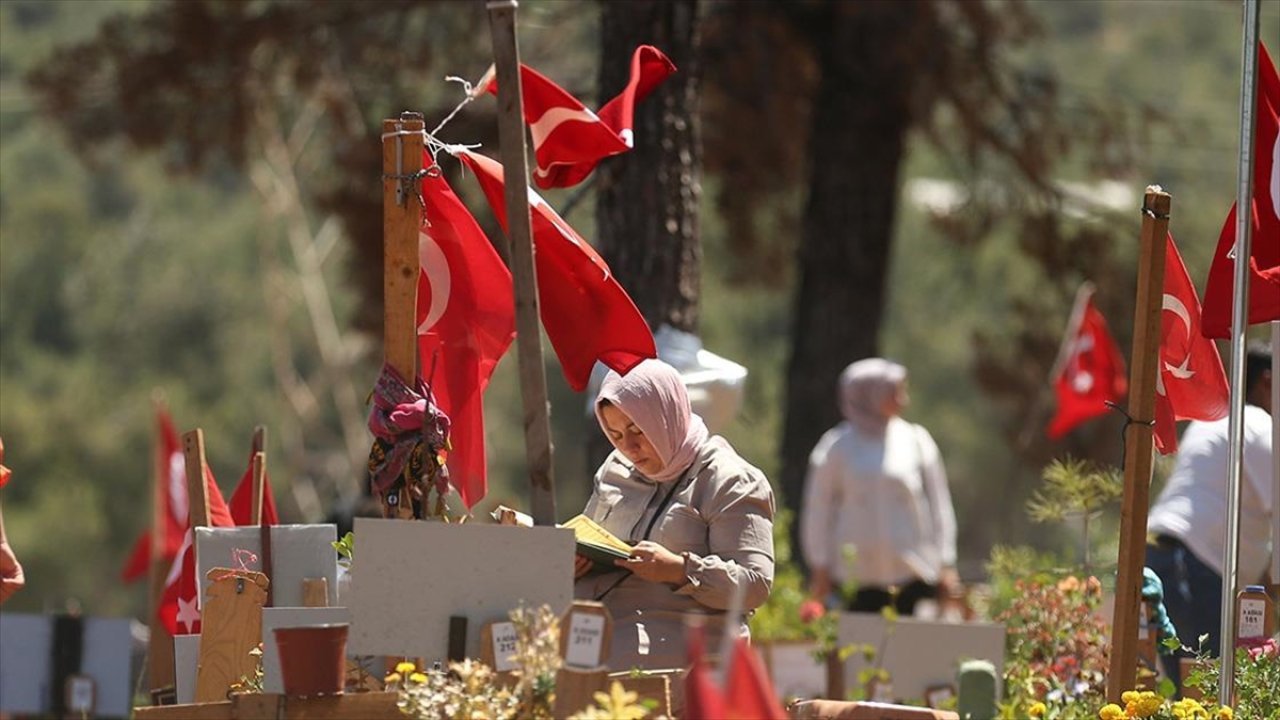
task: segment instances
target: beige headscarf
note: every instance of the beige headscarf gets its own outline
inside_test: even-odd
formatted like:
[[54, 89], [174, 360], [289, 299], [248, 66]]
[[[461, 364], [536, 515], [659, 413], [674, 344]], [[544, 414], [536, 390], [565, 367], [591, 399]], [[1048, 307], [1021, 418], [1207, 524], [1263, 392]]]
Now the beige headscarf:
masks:
[[607, 433], [600, 409], [604, 400], [616, 406], [645, 434], [664, 464], [662, 470], [648, 478], [657, 482], [668, 482], [681, 476], [695, 460], [699, 450], [708, 437], [708, 431], [701, 417], [692, 412], [686, 389], [677, 371], [669, 365], [657, 359], [646, 359], [623, 376], [611, 370], [605, 377], [595, 403], [596, 414], [602, 429]]
[[885, 416], [883, 410], [884, 403], [896, 392], [898, 385], [906, 379], [907, 373], [903, 365], [881, 358], [870, 358], [851, 363], [841, 374], [839, 381], [839, 404], [842, 415], [856, 428], [869, 435], [882, 436], [890, 418]]

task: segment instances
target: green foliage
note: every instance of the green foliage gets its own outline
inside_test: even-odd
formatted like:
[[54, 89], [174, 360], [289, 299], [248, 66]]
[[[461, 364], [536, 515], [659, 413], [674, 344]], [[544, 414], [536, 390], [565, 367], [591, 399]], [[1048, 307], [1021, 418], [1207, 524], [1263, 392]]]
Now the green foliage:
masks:
[[1068, 457], [1064, 460], [1055, 460], [1044, 470], [1043, 477], [1045, 485], [1035, 493], [1027, 505], [1027, 510], [1031, 518], [1037, 522], [1056, 521], [1062, 520], [1071, 514], [1091, 514], [1122, 495], [1123, 485], [1120, 470], [1112, 468], [1098, 468], [1086, 461]]
[[349, 566], [354, 560], [354, 533], [349, 531], [343, 535], [340, 539], [331, 543], [333, 547], [340, 557], [345, 560]]

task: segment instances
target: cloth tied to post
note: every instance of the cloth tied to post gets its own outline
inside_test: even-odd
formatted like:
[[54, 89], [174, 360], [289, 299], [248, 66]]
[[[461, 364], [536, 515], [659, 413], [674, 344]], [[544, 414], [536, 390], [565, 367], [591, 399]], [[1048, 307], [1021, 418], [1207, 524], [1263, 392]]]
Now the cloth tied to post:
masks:
[[410, 387], [392, 366], [385, 364], [372, 392], [373, 407], [367, 424], [374, 437], [368, 463], [373, 491], [385, 497], [403, 484], [410, 489], [416, 501], [420, 501], [433, 483], [437, 494], [442, 497], [448, 490], [448, 474], [441, 456], [448, 447], [449, 419], [434, 401], [429, 388], [421, 378], [416, 379], [416, 387]]

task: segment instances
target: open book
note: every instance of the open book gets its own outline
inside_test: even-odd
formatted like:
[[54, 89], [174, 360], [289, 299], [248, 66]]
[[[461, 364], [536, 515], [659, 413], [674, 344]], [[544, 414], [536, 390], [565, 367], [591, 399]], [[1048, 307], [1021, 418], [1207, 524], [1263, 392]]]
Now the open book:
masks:
[[[629, 558], [633, 548], [594, 521], [584, 515], [579, 515], [557, 526], [574, 530], [576, 543], [576, 553], [591, 559], [598, 565], [613, 569], [615, 560]], [[499, 506], [491, 514], [500, 524], [526, 526], [533, 526], [533, 520], [529, 515], [504, 506]]]
[[600, 525], [584, 515], [580, 514], [560, 525], [560, 527], [574, 529], [577, 553], [591, 559], [598, 565], [603, 565], [612, 569], [616, 560], [629, 558], [633, 550], [632, 546], [621, 540]]

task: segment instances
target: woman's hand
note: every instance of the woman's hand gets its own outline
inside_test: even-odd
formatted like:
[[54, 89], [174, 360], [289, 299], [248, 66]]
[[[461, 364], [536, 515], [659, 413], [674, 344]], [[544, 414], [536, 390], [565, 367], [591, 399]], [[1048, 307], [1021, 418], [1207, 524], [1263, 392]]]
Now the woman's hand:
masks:
[[593, 565], [593, 561], [589, 558], [580, 554], [575, 554], [574, 577], [575, 580], [579, 579], [588, 573]]
[[615, 565], [631, 570], [635, 575], [647, 581], [672, 584], [684, 584], [686, 580], [684, 568], [684, 559], [657, 543], [650, 541], [642, 541], [636, 545], [630, 558], [615, 561]]

